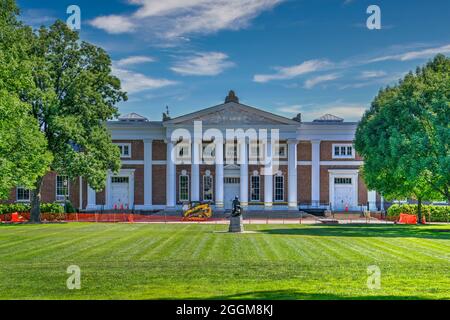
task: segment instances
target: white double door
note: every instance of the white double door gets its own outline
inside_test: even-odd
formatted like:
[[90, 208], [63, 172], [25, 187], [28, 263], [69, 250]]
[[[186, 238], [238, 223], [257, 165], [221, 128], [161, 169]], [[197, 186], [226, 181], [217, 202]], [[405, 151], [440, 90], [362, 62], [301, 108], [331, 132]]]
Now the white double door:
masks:
[[240, 178], [238, 177], [226, 177], [224, 181], [224, 206], [226, 210], [231, 210], [232, 208], [232, 203], [236, 196], [240, 198]]
[[130, 205], [129, 204], [129, 181], [128, 177], [113, 177], [111, 184], [111, 200], [113, 208], [122, 208], [129, 209]]
[[351, 185], [335, 185], [334, 198], [334, 210], [341, 211], [345, 211], [346, 209], [351, 210], [354, 206], [355, 202], [354, 195], [354, 187]]

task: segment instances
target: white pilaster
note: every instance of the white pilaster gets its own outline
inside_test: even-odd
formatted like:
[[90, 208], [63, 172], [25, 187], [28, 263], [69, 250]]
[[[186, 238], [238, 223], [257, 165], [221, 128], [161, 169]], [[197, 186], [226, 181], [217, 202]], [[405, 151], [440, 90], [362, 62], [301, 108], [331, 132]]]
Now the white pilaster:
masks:
[[272, 154], [273, 156], [272, 143], [268, 141], [265, 145], [265, 154], [266, 160], [265, 158], [264, 179], [264, 205], [265, 209], [271, 209], [273, 206], [273, 171]]
[[240, 157], [240, 200], [241, 204], [244, 208], [248, 206], [248, 191], [249, 187], [248, 183], [249, 178], [248, 165], [248, 159], [247, 144], [244, 140], [242, 143], [239, 143], [240, 153], [239, 151]]
[[224, 207], [224, 158], [223, 151], [224, 145], [222, 140], [216, 139], [215, 142], [215, 164], [216, 168], [215, 181], [216, 190], [215, 191], [215, 202], [216, 208], [221, 209]]
[[297, 157], [297, 147], [298, 141], [294, 140], [290, 140], [288, 143], [288, 201], [289, 209], [297, 209], [298, 205], [297, 180], [297, 164], [298, 166]]
[[93, 189], [88, 185], [87, 205], [86, 209], [89, 210], [95, 210], [97, 209], [96, 202], [96, 191]]
[[191, 157], [191, 183], [191, 201], [199, 201], [200, 199], [200, 157], [201, 141], [194, 140], [193, 142], [192, 140], [191, 150], [192, 148]]
[[152, 205], [152, 150], [152, 146], [153, 140], [144, 140], [144, 209], [151, 209]]
[[175, 144], [171, 141], [167, 141], [167, 153], [166, 176], [166, 204], [167, 208], [171, 209], [175, 208], [176, 202], [176, 176], [175, 153]]
[[312, 146], [312, 157], [311, 180], [311, 198], [313, 206], [318, 206], [320, 203], [320, 144], [321, 140], [311, 140]]
[[376, 191], [373, 191], [369, 190], [368, 193], [368, 199], [369, 207], [369, 211], [375, 211], [377, 210], [376, 201]]

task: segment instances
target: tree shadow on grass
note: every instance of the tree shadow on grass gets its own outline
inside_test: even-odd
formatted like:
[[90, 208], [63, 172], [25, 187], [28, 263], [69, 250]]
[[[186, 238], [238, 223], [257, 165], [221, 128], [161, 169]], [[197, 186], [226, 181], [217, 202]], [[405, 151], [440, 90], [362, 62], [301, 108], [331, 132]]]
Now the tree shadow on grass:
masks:
[[208, 298], [208, 300], [425, 300], [425, 297], [413, 296], [378, 295], [353, 296], [349, 296], [329, 294], [307, 293], [295, 290], [273, 290], [269, 291], [255, 291], [245, 292]]
[[313, 226], [297, 228], [281, 228], [272, 229], [270, 228], [258, 230], [259, 233], [286, 235], [321, 236], [342, 237], [377, 237], [400, 238], [413, 238], [436, 239], [450, 239], [450, 227], [437, 229], [424, 226], [391, 225], [367, 225], [325, 226]]

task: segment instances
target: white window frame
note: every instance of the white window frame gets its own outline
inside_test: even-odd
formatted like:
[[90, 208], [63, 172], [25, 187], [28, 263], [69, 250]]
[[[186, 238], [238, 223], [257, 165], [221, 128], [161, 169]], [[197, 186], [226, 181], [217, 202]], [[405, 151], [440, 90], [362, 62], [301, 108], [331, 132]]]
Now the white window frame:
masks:
[[[120, 151], [120, 157], [123, 158], [131, 158], [132, 156], [132, 144], [130, 143], [115, 143], [115, 145], [117, 145]], [[124, 147], [128, 147], [128, 155], [124, 154]]]
[[[187, 202], [191, 199], [189, 199], [190, 191], [190, 180], [189, 175], [185, 174], [181, 174], [179, 177], [179, 193], [178, 197], [180, 202]], [[182, 198], [182, 187], [181, 182], [182, 184], [182, 178], [186, 178], [187, 180], [186, 184], [187, 192], [186, 191], [187, 198]]]
[[[339, 143], [341, 144], [332, 144], [332, 158], [335, 159], [355, 159], [355, 149], [353, 144], [351, 143], [343, 144]], [[337, 148], [338, 146], [340, 151], [343, 147], [346, 148], [346, 154], [344, 155], [340, 155], [342, 154], [336, 155], [335, 152], [335, 148]], [[352, 153], [351, 155], [347, 155], [348, 147], [351, 147], [352, 149]]]
[[[69, 176], [60, 175], [56, 175], [55, 180], [56, 178], [55, 187], [55, 196], [56, 202], [64, 202], [70, 199], [70, 181], [68, 177]], [[65, 178], [67, 181], [67, 194], [63, 195], [62, 194], [58, 194], [58, 178]], [[65, 198], [62, 198], [63, 197]]]
[[[206, 143], [202, 143], [202, 155], [201, 157], [204, 162], [208, 164], [214, 164], [216, 151], [215, 149], [216, 147], [214, 143], [208, 143], [204, 142]], [[206, 152], [206, 148], [210, 146], [209, 150], [212, 153], [208, 154]]]
[[[176, 146], [176, 164], [181, 164], [186, 162], [189, 163], [191, 162], [191, 144], [189, 143], [178, 143]], [[181, 151], [183, 151], [183, 155], [180, 155]]]
[[[274, 182], [273, 180], [274, 185], [272, 186], [274, 186], [273, 190], [274, 194], [274, 202], [284, 202], [285, 200], [285, 179], [283, 175], [282, 174], [278, 174], [274, 176]], [[278, 190], [276, 182], [277, 178], [281, 178], [282, 180], [282, 196], [283, 196], [281, 200], [280, 199], [276, 199], [277, 197], [277, 190]]]
[[[250, 178], [250, 202], [260, 202], [261, 200], [261, 177], [257, 174], [254, 173]], [[257, 195], [258, 197], [257, 199], [253, 199], [253, 192], [254, 188], [253, 185], [253, 179], [256, 178], [258, 179], [258, 191]]]
[[[212, 175], [210, 174], [205, 174], [203, 177], [203, 200], [206, 201], [212, 202], [214, 198], [214, 180]], [[211, 199], [206, 199], [205, 194], [206, 196], [206, 187], [205, 189], [206, 183], [206, 179], [210, 179], [210, 189]]]
[[[23, 187], [19, 186], [17, 187], [16, 188], [16, 202], [20, 202], [27, 203], [31, 201], [31, 191]], [[28, 199], [19, 199], [19, 189], [21, 189], [28, 192]]]
[[[274, 149], [275, 153], [274, 153], [277, 157], [278, 155], [278, 159], [287, 159], [288, 155], [288, 148], [287, 144], [281, 143], [277, 145], [276, 145]], [[282, 147], [284, 149], [284, 153], [281, 155], [280, 156], [279, 151]]]

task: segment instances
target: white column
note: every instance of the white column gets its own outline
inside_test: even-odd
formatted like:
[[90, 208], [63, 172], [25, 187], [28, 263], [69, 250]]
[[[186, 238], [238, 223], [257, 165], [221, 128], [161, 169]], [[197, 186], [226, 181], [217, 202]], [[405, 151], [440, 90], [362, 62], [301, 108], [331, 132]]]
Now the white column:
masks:
[[144, 205], [145, 209], [151, 209], [152, 205], [152, 146], [153, 140], [144, 140]]
[[296, 210], [298, 206], [297, 179], [297, 144], [298, 144], [297, 140], [289, 140], [288, 143], [288, 201], [289, 209], [293, 209]]
[[176, 176], [175, 153], [175, 144], [171, 141], [167, 141], [167, 154], [166, 177], [166, 204], [167, 208], [175, 208], [176, 202]]
[[376, 191], [373, 191], [369, 190], [368, 193], [368, 199], [369, 207], [369, 211], [375, 211], [377, 210], [376, 201]]
[[321, 140], [311, 140], [312, 146], [312, 157], [311, 180], [311, 199], [313, 205], [319, 205], [320, 201], [320, 144]]
[[248, 206], [248, 189], [249, 187], [248, 182], [249, 178], [248, 165], [248, 159], [247, 144], [244, 139], [240, 144], [239, 142], [240, 153], [239, 151], [240, 157], [240, 200], [241, 204], [244, 208]]
[[192, 143], [191, 150], [192, 150], [191, 155], [191, 180], [190, 178], [191, 184], [191, 201], [199, 201], [200, 199], [200, 157], [201, 141], [196, 141], [195, 139]]
[[224, 207], [224, 158], [223, 151], [224, 145], [222, 140], [216, 139], [215, 142], [215, 160], [216, 158], [215, 165], [216, 169], [215, 176], [215, 202], [216, 208], [221, 209]]
[[87, 210], [95, 210], [97, 209], [96, 202], [96, 191], [93, 189], [88, 185], [87, 205]]
[[272, 148], [272, 144], [271, 142], [267, 142], [265, 146], [265, 157], [266, 157], [265, 161], [264, 176], [264, 205], [265, 209], [271, 209], [273, 205], [273, 171], [272, 156], [273, 152]]

